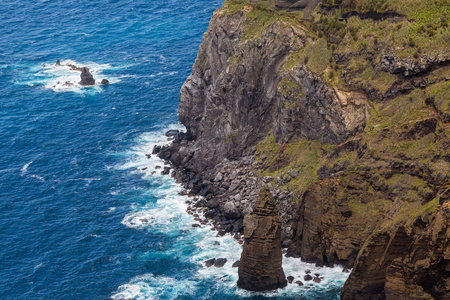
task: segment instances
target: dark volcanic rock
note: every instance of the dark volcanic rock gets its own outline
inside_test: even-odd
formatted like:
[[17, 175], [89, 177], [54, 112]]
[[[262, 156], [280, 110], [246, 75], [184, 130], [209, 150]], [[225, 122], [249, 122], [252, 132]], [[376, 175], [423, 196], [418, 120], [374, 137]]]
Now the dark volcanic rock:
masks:
[[164, 167], [163, 171], [160, 173], [163, 175], [168, 175], [170, 172], [170, 167]]
[[287, 281], [290, 283], [292, 283], [295, 278], [292, 276], [287, 276]]
[[[356, 92], [345, 92], [331, 87], [302, 63], [284, 72], [280, 69], [291, 54], [304, 47], [307, 42], [307, 35], [302, 26], [287, 26], [282, 22], [275, 22], [265, 27], [257, 39], [248, 40], [242, 37], [242, 25], [247, 18], [244, 13], [214, 14], [207, 32], [206, 32], [191, 74], [182, 87], [180, 93], [179, 119], [186, 127], [187, 140], [195, 140], [191, 158], [185, 167], [199, 173], [214, 167], [225, 158], [230, 160], [242, 157], [243, 152], [258, 142], [270, 132], [274, 132], [278, 142], [287, 142], [295, 138], [305, 138], [335, 144], [339, 144], [363, 130], [365, 121], [369, 117], [367, 100], [365, 94]], [[302, 1], [294, 1], [284, 0], [277, 3], [282, 6], [286, 5], [302, 7], [318, 2], [314, 0]]]
[[85, 86], [95, 85], [95, 81], [92, 75], [87, 67], [83, 67], [81, 70], [81, 72], [80, 76], [81, 80], [79, 83], [80, 85]]
[[276, 206], [275, 200], [267, 187], [261, 190], [254, 207], [254, 213], [244, 216], [244, 235], [245, 241], [238, 271], [239, 275], [239, 279], [237, 283], [238, 287], [253, 291], [260, 291], [271, 290], [284, 287], [288, 284], [282, 267], [281, 234], [281, 221]]
[[105, 79], [102, 79], [101, 83], [102, 85], [106, 85], [109, 84], [109, 80]]
[[210, 267], [214, 265], [216, 260], [215, 258], [211, 259], [210, 259], [204, 262], [206, 267]]
[[310, 281], [314, 278], [310, 275], [305, 275], [304, 278], [305, 281]]
[[225, 258], [217, 258], [215, 261], [214, 266], [220, 268], [224, 266], [227, 261], [227, 259]]
[[179, 130], [170, 130], [166, 132], [165, 135], [165, 136], [170, 137], [172, 137], [178, 134], [179, 132]]
[[155, 145], [152, 151], [152, 154], [157, 154], [161, 151], [162, 147], [158, 145]]
[[240, 263], [240, 261], [237, 261], [233, 263], [232, 268], [238, 268]]

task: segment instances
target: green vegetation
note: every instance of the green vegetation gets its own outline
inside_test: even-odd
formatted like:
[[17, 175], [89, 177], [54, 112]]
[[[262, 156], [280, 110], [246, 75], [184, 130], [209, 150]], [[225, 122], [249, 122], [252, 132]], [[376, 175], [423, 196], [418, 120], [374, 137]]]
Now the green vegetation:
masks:
[[301, 101], [305, 101], [305, 97], [302, 92], [302, 87], [294, 83], [288, 79], [284, 78], [278, 85], [278, 90], [280, 94], [284, 96], [285, 100], [285, 108], [287, 109], [291, 109], [298, 110], [300, 106]]
[[331, 52], [328, 48], [326, 40], [322, 38], [312, 43], [307, 45], [299, 57], [305, 61], [307, 66], [316, 73], [320, 74], [326, 69], [329, 64], [331, 56]]
[[[279, 178], [283, 181], [282, 188], [293, 192], [297, 197], [301, 196], [309, 185], [318, 181], [317, 170], [320, 161], [326, 160], [326, 156], [334, 146], [327, 144], [322, 144], [317, 141], [309, 141], [301, 139], [295, 140], [288, 144], [278, 144], [272, 134], [257, 145], [257, 149], [256, 160], [262, 163], [263, 167], [256, 171], [263, 176], [271, 176], [275, 178]], [[292, 171], [296, 172], [297, 176], [292, 176]]]

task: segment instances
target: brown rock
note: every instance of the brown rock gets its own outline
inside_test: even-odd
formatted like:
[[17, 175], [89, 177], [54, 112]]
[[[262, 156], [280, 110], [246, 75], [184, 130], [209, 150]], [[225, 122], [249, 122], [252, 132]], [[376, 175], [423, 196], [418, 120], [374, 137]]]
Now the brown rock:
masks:
[[370, 238], [366, 246], [362, 249], [349, 278], [346, 282], [341, 292], [341, 299], [365, 299], [363, 295], [369, 295], [383, 299], [450, 299], [450, 281], [448, 269], [450, 265], [450, 202], [443, 202], [429, 218], [432, 222], [427, 226], [423, 225], [422, 217], [418, 217], [415, 223], [406, 227], [401, 226], [393, 233], [384, 232]]
[[254, 207], [254, 213], [244, 216], [244, 235], [245, 241], [238, 271], [239, 275], [239, 279], [237, 283], [238, 287], [253, 291], [260, 291], [271, 290], [284, 287], [288, 284], [282, 266], [281, 237], [281, 221], [276, 206], [275, 201], [267, 186], [261, 190]]

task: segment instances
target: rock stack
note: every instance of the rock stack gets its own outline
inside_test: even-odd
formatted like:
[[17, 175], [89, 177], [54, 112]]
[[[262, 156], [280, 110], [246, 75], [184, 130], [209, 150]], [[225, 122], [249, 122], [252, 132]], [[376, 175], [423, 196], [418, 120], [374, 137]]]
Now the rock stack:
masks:
[[278, 213], [274, 199], [267, 186], [261, 190], [254, 207], [254, 213], [244, 216], [244, 236], [245, 240], [238, 271], [239, 275], [239, 279], [237, 283], [238, 287], [252, 291], [261, 291], [272, 290], [285, 287], [287, 282], [282, 266], [281, 235], [281, 220]]
[[81, 80], [79, 84], [83, 86], [95, 85], [95, 80], [87, 67], [83, 67], [81, 70], [81, 75], [80, 73]]

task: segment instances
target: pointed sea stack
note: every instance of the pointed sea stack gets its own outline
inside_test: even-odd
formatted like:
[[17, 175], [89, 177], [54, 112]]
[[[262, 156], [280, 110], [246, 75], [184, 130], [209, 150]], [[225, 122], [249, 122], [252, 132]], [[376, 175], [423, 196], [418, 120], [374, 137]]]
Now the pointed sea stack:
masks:
[[261, 189], [258, 199], [255, 204], [253, 214], [244, 216], [244, 233], [245, 241], [238, 271], [239, 275], [239, 279], [237, 283], [238, 287], [252, 291], [263, 291], [272, 290], [285, 287], [287, 282], [282, 266], [281, 235], [281, 221], [276, 206], [275, 200], [267, 187]]

